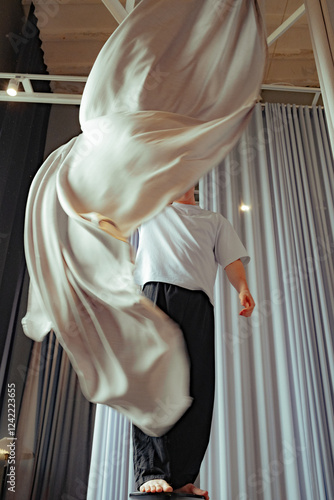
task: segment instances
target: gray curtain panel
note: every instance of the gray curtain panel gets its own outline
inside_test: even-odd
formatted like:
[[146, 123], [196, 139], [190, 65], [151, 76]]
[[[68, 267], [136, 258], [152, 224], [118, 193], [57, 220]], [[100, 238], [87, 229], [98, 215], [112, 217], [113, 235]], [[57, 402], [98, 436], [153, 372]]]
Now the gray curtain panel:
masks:
[[[250, 321], [238, 317], [238, 298], [224, 278], [222, 270], [216, 285], [216, 311], [217, 383], [216, 406], [210, 446], [201, 471], [201, 482], [214, 498], [231, 498], [241, 500], [324, 500], [334, 497], [334, 471], [333, 456], [334, 436], [333, 419], [334, 343], [333, 339], [334, 305], [334, 166], [323, 108], [270, 104], [257, 106], [247, 131], [227, 159], [204, 180], [201, 193], [204, 204], [224, 214], [234, 225], [252, 258], [247, 268], [249, 286], [257, 304]], [[251, 206], [249, 213], [240, 211], [241, 202]]]
[[87, 401], [82, 394], [77, 378], [66, 355], [53, 334], [51, 334], [41, 343], [35, 343], [27, 372], [25, 389], [17, 431], [16, 462], [16, 498], [21, 500], [86, 499], [95, 411], [95, 406]]
[[[200, 474], [200, 486], [209, 490], [211, 499], [256, 500], [326, 500], [334, 497], [333, 436], [333, 409], [334, 351], [333, 347], [334, 303], [334, 238], [333, 231], [334, 209], [334, 170], [323, 109], [268, 104], [264, 107], [257, 105], [250, 124], [237, 145], [223, 163], [200, 181], [200, 203], [205, 207], [220, 212], [230, 220], [251, 255], [251, 260], [247, 267], [248, 281], [257, 305], [250, 320], [239, 317], [239, 298], [221, 270], [216, 282], [215, 295], [217, 389], [211, 440]], [[109, 500], [117, 490], [118, 498], [127, 498], [128, 492], [133, 491], [130, 429], [124, 418], [116, 415], [111, 409], [100, 406], [97, 411], [88, 494], [89, 500]], [[240, 210], [241, 203], [248, 204], [252, 209], [246, 213]]]

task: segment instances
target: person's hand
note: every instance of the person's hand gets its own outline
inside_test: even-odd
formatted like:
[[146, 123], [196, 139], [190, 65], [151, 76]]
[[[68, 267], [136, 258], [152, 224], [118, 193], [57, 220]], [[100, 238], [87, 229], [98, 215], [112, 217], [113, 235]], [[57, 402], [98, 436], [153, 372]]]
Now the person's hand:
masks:
[[239, 312], [239, 315], [247, 317], [250, 317], [254, 309], [255, 305], [253, 298], [248, 289], [244, 289], [239, 293], [239, 297], [241, 305], [245, 308]]

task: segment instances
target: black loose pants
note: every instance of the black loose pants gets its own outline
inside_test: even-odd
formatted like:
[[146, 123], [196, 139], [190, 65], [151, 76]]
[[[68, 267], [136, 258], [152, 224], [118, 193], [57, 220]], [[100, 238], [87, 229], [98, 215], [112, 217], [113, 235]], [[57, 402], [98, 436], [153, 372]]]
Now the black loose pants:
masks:
[[190, 359], [190, 394], [193, 399], [192, 405], [170, 431], [161, 437], [149, 437], [134, 425], [133, 430], [134, 468], [136, 485], [137, 489], [146, 481], [156, 478], [164, 479], [175, 489], [179, 488], [188, 483], [194, 483], [197, 476], [209, 441], [214, 399], [215, 368], [214, 363], [214, 321], [213, 306], [204, 292], [185, 289], [171, 284], [151, 282], [146, 284], [143, 293], [178, 324], [183, 332]]

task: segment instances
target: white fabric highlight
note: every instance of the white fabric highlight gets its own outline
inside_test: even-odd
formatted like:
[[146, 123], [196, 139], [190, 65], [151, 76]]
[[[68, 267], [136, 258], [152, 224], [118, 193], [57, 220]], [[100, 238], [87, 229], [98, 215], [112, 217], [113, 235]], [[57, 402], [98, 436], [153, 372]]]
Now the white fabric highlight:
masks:
[[240, 258], [244, 264], [249, 263], [249, 257], [237, 234], [229, 222], [220, 214], [209, 211], [193, 205], [178, 203], [173, 203], [156, 216], [143, 224], [139, 229], [139, 244], [136, 257], [134, 277], [136, 282], [141, 286], [150, 281], [163, 282], [172, 284], [192, 290], [202, 290], [207, 294], [211, 302], [214, 303], [213, 292], [217, 269], [219, 263], [223, 268]]
[[210, 170], [232, 148], [246, 124], [256, 101], [262, 78], [266, 53], [265, 38], [257, 5], [254, 0], [240, 0], [216, 2], [192, 0], [143, 0], [109, 39], [99, 55], [86, 84], [80, 111], [82, 133], [50, 155], [35, 177], [28, 199], [25, 232], [25, 248], [32, 289], [28, 310], [23, 323], [26, 334], [37, 341], [48, 333], [51, 325], [77, 372], [83, 392], [89, 400], [110, 405], [127, 415], [148, 434], [159, 435], [167, 431], [190, 405], [188, 361], [181, 332], [168, 318], [139, 296], [134, 283], [130, 249], [125, 239], [138, 225], [161, 210], [195, 183], [202, 174]]

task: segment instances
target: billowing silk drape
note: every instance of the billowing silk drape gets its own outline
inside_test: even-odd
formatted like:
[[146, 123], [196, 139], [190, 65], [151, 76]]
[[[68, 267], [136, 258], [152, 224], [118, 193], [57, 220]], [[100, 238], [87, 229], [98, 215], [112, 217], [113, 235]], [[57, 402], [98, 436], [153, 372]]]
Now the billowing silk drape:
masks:
[[40, 341], [52, 328], [67, 352], [78, 375], [83, 392], [89, 400], [110, 405], [127, 415], [148, 434], [157, 435], [167, 431], [191, 403], [188, 393], [188, 365], [181, 332], [169, 319], [140, 296], [132, 278], [133, 265], [126, 237], [144, 220], [156, 213], [192, 185], [223, 158], [236, 142], [247, 122], [257, 97], [262, 77], [266, 50], [260, 15], [255, 0], [200, 1], [196, 0], [143, 0], [114, 33], [99, 54], [87, 82], [80, 111], [82, 134], [57, 150], [48, 158], [34, 179], [27, 207], [25, 238], [26, 254], [31, 283], [28, 311], [23, 323], [28, 336]]

